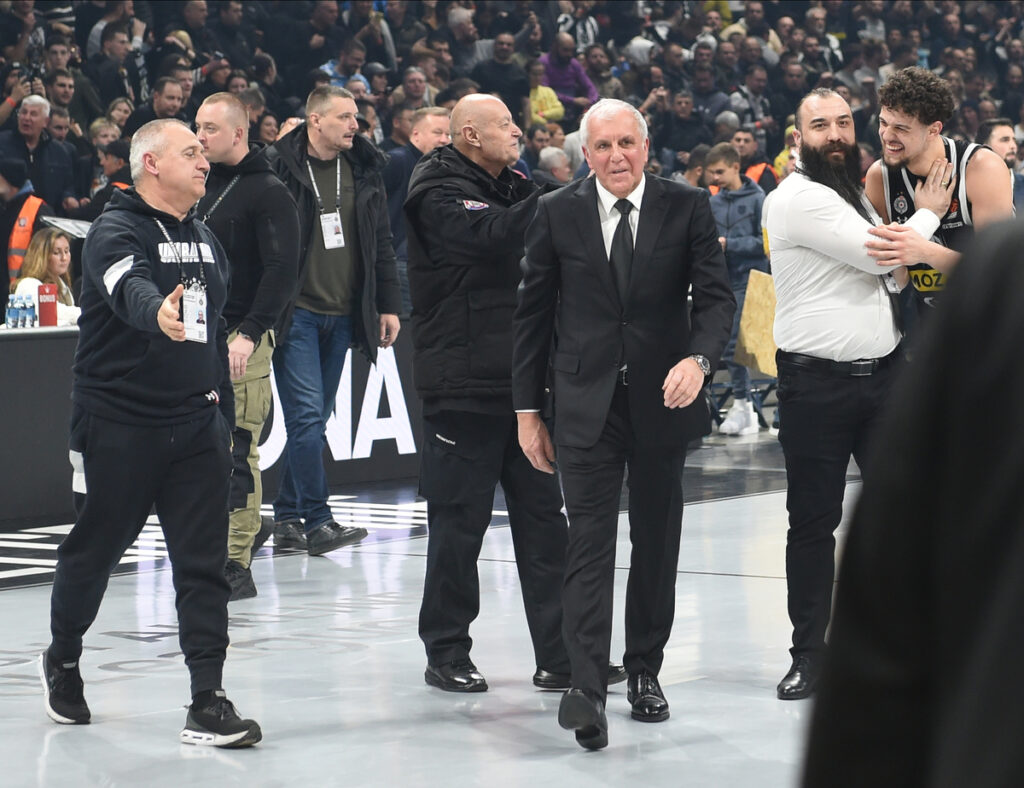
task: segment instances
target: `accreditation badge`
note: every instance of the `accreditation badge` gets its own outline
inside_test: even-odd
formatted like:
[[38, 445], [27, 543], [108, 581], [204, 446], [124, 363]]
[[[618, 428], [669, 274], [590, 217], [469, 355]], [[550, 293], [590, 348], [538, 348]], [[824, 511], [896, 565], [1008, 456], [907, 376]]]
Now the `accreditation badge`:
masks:
[[334, 212], [321, 214], [319, 218], [321, 223], [325, 249], [329, 249], [343, 248], [345, 245], [345, 241], [339, 212], [335, 211]]
[[207, 329], [207, 294], [205, 288], [200, 283], [193, 283], [184, 291], [182, 299], [182, 315], [185, 328], [185, 337], [187, 341], [206, 343], [208, 334]]

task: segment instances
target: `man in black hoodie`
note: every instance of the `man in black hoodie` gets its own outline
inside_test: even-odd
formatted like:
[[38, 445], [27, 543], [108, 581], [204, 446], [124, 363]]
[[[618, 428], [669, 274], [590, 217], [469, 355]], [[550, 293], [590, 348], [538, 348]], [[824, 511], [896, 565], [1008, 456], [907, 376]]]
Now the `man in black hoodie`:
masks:
[[228, 355], [236, 402], [230, 504], [231, 508], [226, 575], [232, 586], [232, 601], [257, 595], [249, 567], [255, 540], [261, 526], [262, 486], [259, 465], [258, 443], [271, 406], [270, 364], [274, 346], [273, 328], [291, 297], [297, 278], [300, 229], [294, 199], [272, 170], [262, 144], [248, 144], [248, 115], [242, 102], [233, 94], [216, 93], [206, 99], [196, 115], [197, 136], [211, 165], [206, 191], [196, 210], [223, 245], [231, 263], [231, 285], [224, 313], [228, 329]]
[[[484, 692], [488, 685], [471, 660], [469, 628], [479, 611], [479, 585], [476, 563], [490, 519], [495, 486], [502, 484], [537, 667], [533, 684], [544, 689], [566, 689], [570, 686], [569, 664], [561, 633], [561, 593], [568, 536], [557, 477], [533, 469], [519, 445], [511, 389], [512, 325], [525, 233], [543, 190], [510, 169], [518, 158], [519, 131], [507, 107], [496, 97], [477, 93], [462, 99], [454, 108], [451, 121], [453, 144], [427, 153], [413, 171], [406, 206], [415, 384], [423, 403], [423, 442], [419, 492], [428, 500], [428, 555], [419, 629], [427, 653], [426, 684], [451, 692]], [[620, 667], [612, 669], [610, 683], [626, 678]]]
[[135, 135], [131, 157], [136, 188], [115, 193], [107, 210], [94, 222], [85, 242], [79, 342], [75, 359], [70, 447], [78, 519], [59, 549], [51, 600], [51, 643], [38, 662], [49, 716], [60, 724], [86, 724], [91, 719], [78, 666], [83, 637], [98, 612], [111, 569], [137, 537], [155, 505], [169, 554], [176, 594], [180, 646], [191, 675], [192, 700], [181, 742], [234, 748], [250, 746], [262, 739], [258, 724], [240, 718], [221, 688], [227, 640], [229, 586], [224, 577], [233, 399], [227, 364], [226, 327], [222, 317], [229, 281], [228, 259], [211, 231], [196, 219], [192, 207], [203, 194], [208, 165], [196, 136], [179, 121], [165, 120], [148, 124]]
[[327, 503], [328, 489], [322, 458], [327, 421], [332, 411], [348, 347], [353, 344], [375, 362], [377, 347], [389, 348], [398, 336], [401, 300], [381, 173], [386, 157], [358, 133], [357, 108], [349, 90], [325, 85], [311, 91], [306, 103], [307, 121], [274, 144], [272, 166], [295, 199], [301, 226], [298, 287], [280, 322], [273, 366], [288, 437], [282, 466], [280, 490], [275, 501], [275, 545], [307, 548], [310, 555], [319, 555], [363, 539], [367, 530], [337, 524]]

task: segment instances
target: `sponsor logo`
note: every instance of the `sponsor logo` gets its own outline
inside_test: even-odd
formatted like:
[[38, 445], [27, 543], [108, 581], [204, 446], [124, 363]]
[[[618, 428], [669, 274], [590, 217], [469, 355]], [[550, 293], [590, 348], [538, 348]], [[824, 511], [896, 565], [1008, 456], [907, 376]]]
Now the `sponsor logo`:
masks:
[[916, 290], [920, 292], [935, 292], [943, 290], [944, 286], [944, 277], [943, 273], [932, 269], [926, 269], [922, 270], [910, 270], [910, 274], [913, 285]]
[[463, 200], [462, 202], [464, 206], [467, 210], [474, 211], [486, 209], [490, 207], [487, 203], [471, 200]]
[[454, 446], [456, 445], [456, 441], [447, 438], [443, 436], [438, 433], [435, 433], [435, 437], [442, 442], [449, 445]]

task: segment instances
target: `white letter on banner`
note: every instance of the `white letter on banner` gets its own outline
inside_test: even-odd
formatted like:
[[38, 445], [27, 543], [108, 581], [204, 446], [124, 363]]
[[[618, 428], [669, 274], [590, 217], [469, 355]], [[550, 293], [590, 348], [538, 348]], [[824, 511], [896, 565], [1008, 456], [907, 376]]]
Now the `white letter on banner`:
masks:
[[[352, 452], [352, 458], [365, 458], [370, 456], [373, 442], [381, 440], [395, 439], [399, 455], [415, 453], [416, 448], [393, 348], [378, 350], [376, 365], [371, 366], [368, 378]], [[381, 393], [386, 388], [390, 417], [378, 418]]]
[[351, 423], [352, 403], [352, 350], [348, 349], [346, 353], [344, 364], [337, 391], [334, 412], [329, 416], [326, 426], [326, 437], [334, 461], [344, 461], [352, 458], [352, 427]]

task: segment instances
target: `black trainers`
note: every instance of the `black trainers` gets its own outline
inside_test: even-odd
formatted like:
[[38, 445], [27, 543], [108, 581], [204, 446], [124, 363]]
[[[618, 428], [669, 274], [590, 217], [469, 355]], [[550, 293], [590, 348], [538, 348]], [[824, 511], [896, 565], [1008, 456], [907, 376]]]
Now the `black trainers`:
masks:
[[254, 538], [253, 544], [251, 548], [251, 555], [254, 556], [263, 546], [268, 539], [274, 532], [275, 524], [273, 518], [266, 516], [261, 516], [261, 526], [258, 532]]
[[199, 708], [195, 702], [189, 706], [185, 727], [180, 734], [180, 740], [183, 744], [213, 746], [224, 748], [242, 748], [251, 746], [261, 741], [262, 733], [258, 724], [253, 720], [240, 718], [233, 704], [227, 699], [224, 690], [216, 690], [210, 700]]
[[276, 521], [273, 526], [273, 535], [275, 548], [295, 548], [305, 550], [307, 547], [307, 541], [301, 521], [297, 520], [285, 520], [283, 521]]
[[306, 534], [307, 548], [309, 555], [314, 556], [322, 555], [343, 546], [356, 543], [365, 538], [369, 534], [365, 528], [348, 527], [342, 526], [332, 521], [321, 524]]
[[251, 598], [257, 596], [257, 590], [250, 570], [237, 561], [229, 559], [225, 565], [224, 574], [231, 587], [231, 594], [228, 601], [236, 601]]
[[86, 724], [90, 723], [91, 713], [84, 698], [83, 689], [84, 685], [78, 667], [78, 661], [59, 663], [50, 660], [48, 650], [39, 655], [38, 668], [44, 691], [46, 713], [54, 721], [61, 724]]

